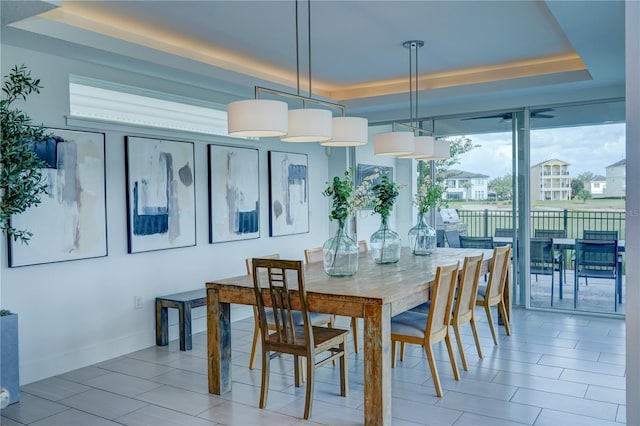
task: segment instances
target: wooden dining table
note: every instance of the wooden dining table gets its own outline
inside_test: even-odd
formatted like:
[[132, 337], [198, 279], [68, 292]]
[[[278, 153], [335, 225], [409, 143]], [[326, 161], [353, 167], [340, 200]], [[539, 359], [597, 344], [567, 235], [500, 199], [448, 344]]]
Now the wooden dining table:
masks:
[[[392, 425], [391, 400], [391, 356], [390, 321], [391, 317], [414, 307], [428, 300], [437, 266], [460, 262], [460, 269], [465, 256], [484, 254], [483, 273], [487, 271], [493, 254], [491, 250], [451, 248], [437, 248], [428, 256], [414, 256], [407, 249], [403, 250], [400, 261], [394, 264], [376, 264], [366, 252], [360, 254], [358, 272], [350, 277], [332, 277], [325, 274], [322, 262], [307, 264], [304, 273], [308, 302], [310, 311], [364, 318], [364, 425]], [[230, 391], [232, 386], [231, 367], [231, 334], [230, 303], [252, 305], [256, 304], [252, 278], [249, 274], [212, 281], [206, 283], [207, 304], [208, 360], [208, 384], [210, 393], [219, 395]]]

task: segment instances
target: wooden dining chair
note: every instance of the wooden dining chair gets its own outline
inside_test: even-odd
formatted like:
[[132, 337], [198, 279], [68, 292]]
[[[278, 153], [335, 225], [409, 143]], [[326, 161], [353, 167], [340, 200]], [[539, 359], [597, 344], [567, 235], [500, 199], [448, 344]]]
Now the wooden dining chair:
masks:
[[459, 374], [451, 341], [449, 328], [452, 316], [452, 305], [455, 292], [459, 262], [448, 266], [438, 266], [432, 292], [432, 298], [429, 309], [428, 314], [411, 311], [406, 311], [391, 318], [392, 367], [395, 367], [396, 357], [396, 346], [397, 342], [421, 345], [424, 349], [430, 368], [437, 396], [441, 398], [443, 394], [433, 351], [432, 345], [444, 340], [447, 348], [455, 379], [459, 381]]
[[[307, 264], [321, 262], [323, 261], [323, 247], [318, 248], [304, 249], [305, 260]], [[358, 335], [358, 328], [357, 317], [351, 317], [351, 327], [353, 336], [354, 348], [355, 353], [358, 354], [359, 352]], [[366, 241], [362, 240], [358, 242], [359, 248], [359, 252], [363, 252], [367, 251]], [[364, 251], [362, 249], [361, 243], [364, 243]]]
[[491, 313], [491, 307], [497, 305], [500, 313], [503, 317], [506, 334], [510, 336], [510, 320], [508, 316], [503, 294], [507, 280], [511, 246], [508, 245], [494, 248], [493, 253], [488, 281], [486, 285], [480, 285], [478, 289], [476, 305], [484, 307], [495, 345], [498, 345], [497, 334]]
[[454, 308], [451, 324], [455, 334], [458, 348], [464, 370], [467, 371], [468, 367], [464, 351], [460, 329], [462, 325], [469, 323], [473, 334], [477, 351], [479, 358], [483, 358], [482, 351], [476, 326], [475, 315], [475, 308], [481, 268], [484, 255], [465, 257], [462, 269], [459, 275]]
[[[257, 306], [253, 306], [254, 320], [254, 331], [249, 364], [249, 368], [253, 369], [255, 365], [255, 359], [257, 352], [257, 347], [260, 336], [260, 324], [259, 322]], [[326, 326], [333, 327], [334, 321], [334, 316], [330, 314], [311, 312], [310, 315], [312, 325], [317, 326]], [[273, 322], [273, 314], [268, 307], [267, 310], [267, 316], [271, 321], [268, 322], [270, 330], [276, 330], [275, 325]], [[248, 257], [245, 261], [248, 276], [253, 274], [252, 259]], [[298, 311], [293, 311], [294, 318], [297, 325], [302, 325], [302, 314]], [[280, 259], [280, 255], [276, 253], [262, 256], [259, 258], [268, 259]]]
[[[253, 258], [252, 263], [252, 273], [262, 340], [262, 378], [260, 398], [260, 408], [265, 408], [268, 394], [270, 365], [271, 359], [281, 353], [291, 354], [294, 358], [295, 387], [299, 387], [302, 383], [299, 358], [303, 356], [306, 360], [307, 383], [306, 388], [304, 418], [308, 420], [311, 414], [315, 379], [315, 369], [339, 358], [340, 368], [340, 396], [348, 396], [348, 377], [347, 342], [348, 330], [312, 326], [306, 293], [303, 266], [302, 261], [273, 259], [263, 259]], [[266, 305], [270, 305], [275, 331], [269, 330], [270, 318]], [[302, 314], [302, 326], [296, 323], [295, 312]], [[328, 356], [318, 360], [317, 356], [328, 351]], [[291, 306], [300, 306], [300, 311], [292, 311]]]

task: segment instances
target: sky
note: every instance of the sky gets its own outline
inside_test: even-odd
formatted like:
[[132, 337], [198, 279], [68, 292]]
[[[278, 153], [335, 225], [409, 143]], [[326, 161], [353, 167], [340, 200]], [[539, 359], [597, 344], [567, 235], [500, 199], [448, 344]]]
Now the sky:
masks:
[[[625, 158], [625, 123], [616, 123], [593, 126], [569, 127], [553, 129], [531, 130], [531, 165], [551, 159], [558, 159], [569, 163], [570, 176], [575, 177], [584, 172], [591, 172], [595, 174], [605, 176], [605, 167]], [[482, 146], [460, 156], [460, 163], [452, 167], [474, 173], [489, 175], [491, 179], [512, 173], [512, 160], [511, 133], [504, 132], [487, 134], [467, 135], [474, 143]]]

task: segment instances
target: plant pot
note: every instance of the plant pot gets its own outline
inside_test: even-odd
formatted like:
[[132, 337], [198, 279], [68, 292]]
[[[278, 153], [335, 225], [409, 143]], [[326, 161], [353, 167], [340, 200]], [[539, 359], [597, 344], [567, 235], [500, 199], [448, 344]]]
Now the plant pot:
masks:
[[18, 315], [13, 313], [5, 316], [0, 316], [0, 386], [10, 392], [9, 405], [19, 401], [20, 397], [19, 364], [18, 339]]
[[394, 263], [399, 262], [401, 250], [401, 239], [398, 233], [388, 228], [388, 217], [382, 217], [381, 227], [370, 237], [370, 249], [372, 257], [375, 263], [382, 264]]
[[323, 246], [323, 261], [325, 273], [331, 276], [352, 276], [357, 272], [358, 266], [359, 248], [357, 243], [347, 235], [344, 229], [344, 222], [339, 222], [337, 231], [335, 236], [326, 241]]
[[430, 255], [436, 246], [436, 232], [434, 228], [426, 224], [423, 213], [419, 213], [418, 216], [417, 224], [408, 231], [409, 247], [413, 255]]

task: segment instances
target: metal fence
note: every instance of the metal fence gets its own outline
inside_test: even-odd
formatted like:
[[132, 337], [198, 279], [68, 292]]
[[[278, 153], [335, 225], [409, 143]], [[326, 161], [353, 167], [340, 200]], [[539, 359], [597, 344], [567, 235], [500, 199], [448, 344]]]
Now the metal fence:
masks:
[[[626, 226], [625, 212], [575, 211], [565, 210], [558, 211], [535, 211], [530, 213], [530, 225], [532, 232], [537, 229], [544, 229], [549, 230], [553, 229], [566, 230], [566, 238], [582, 238], [584, 230], [618, 231], [618, 239], [624, 239]], [[511, 210], [486, 210], [458, 210], [459, 219], [467, 225], [467, 236], [494, 236], [496, 228], [513, 228], [513, 216]]]

